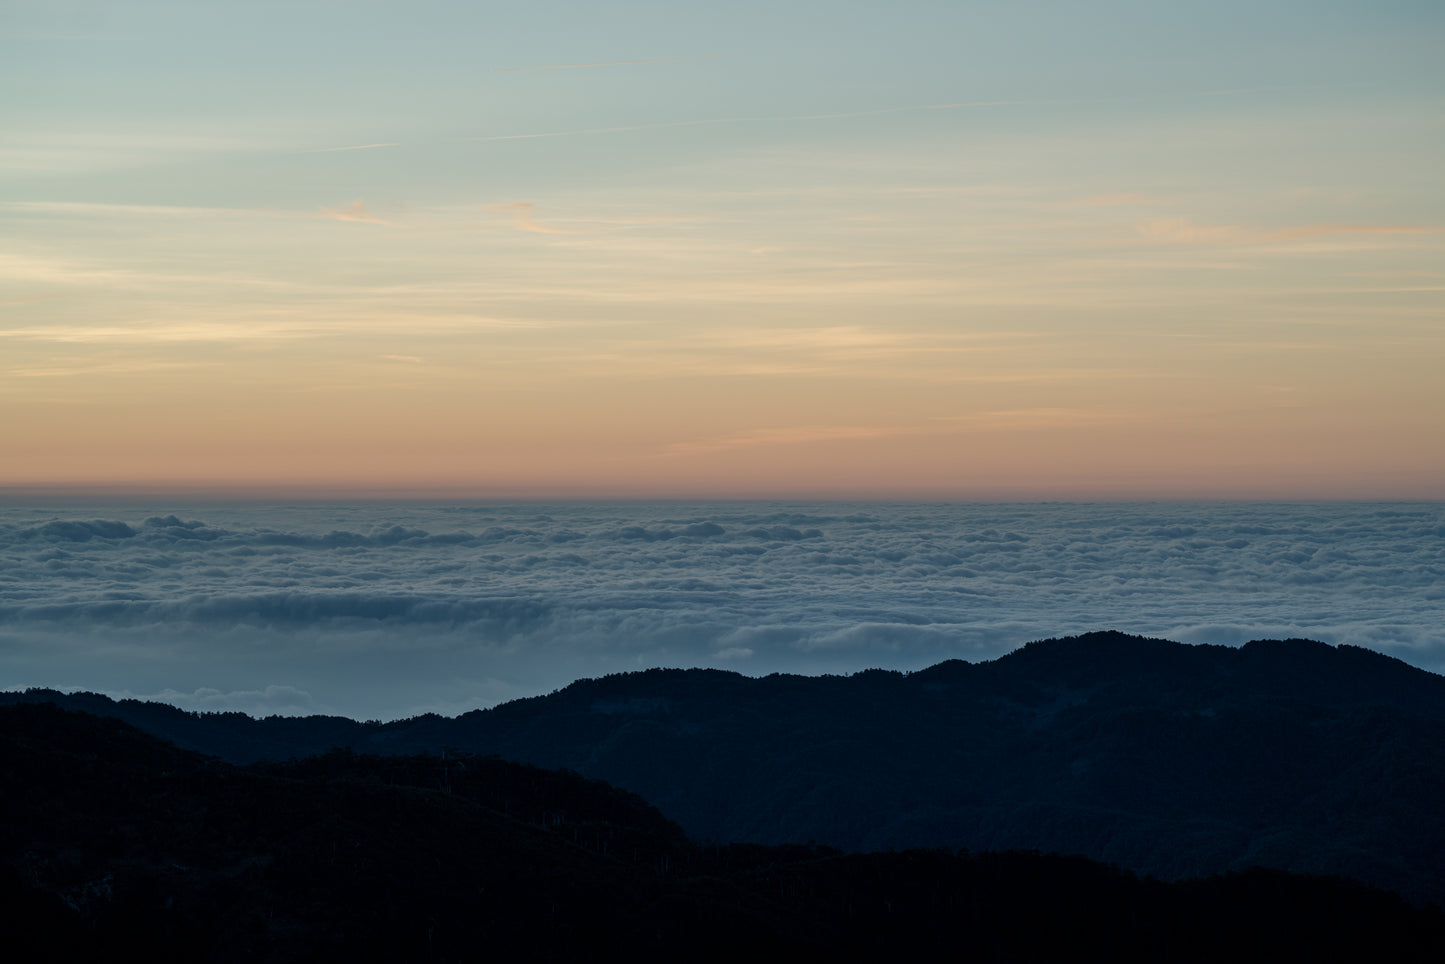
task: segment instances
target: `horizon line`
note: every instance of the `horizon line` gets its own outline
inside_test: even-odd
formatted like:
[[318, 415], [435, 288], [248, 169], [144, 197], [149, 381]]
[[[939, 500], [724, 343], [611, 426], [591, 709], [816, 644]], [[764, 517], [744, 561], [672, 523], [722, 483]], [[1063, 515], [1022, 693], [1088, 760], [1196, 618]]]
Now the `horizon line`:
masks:
[[510, 487], [490, 492], [477, 488], [367, 487], [335, 487], [264, 485], [231, 487], [154, 485], [147, 483], [122, 483], [96, 486], [0, 483], [0, 507], [17, 505], [175, 502], [194, 504], [360, 503], [429, 504], [752, 504], [767, 503], [909, 505], [1075, 505], [1218, 504], [1295, 505], [1318, 504], [1445, 504], [1445, 496], [1390, 494], [1348, 496], [1255, 494], [1061, 492], [1053, 494], [982, 491], [974, 494], [867, 491], [836, 493], [787, 491], [747, 494], [550, 489], [528, 492]]

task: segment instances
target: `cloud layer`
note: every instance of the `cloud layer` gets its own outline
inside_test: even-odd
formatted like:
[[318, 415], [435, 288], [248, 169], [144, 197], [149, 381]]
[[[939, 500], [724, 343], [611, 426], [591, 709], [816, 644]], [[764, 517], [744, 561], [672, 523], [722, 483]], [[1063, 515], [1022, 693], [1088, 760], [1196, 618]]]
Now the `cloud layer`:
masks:
[[109, 507], [55, 513], [23, 506], [0, 510], [0, 686], [51, 685], [159, 698], [189, 707], [271, 712], [334, 712], [383, 719], [431, 710], [450, 713], [556, 688], [578, 677], [657, 666], [718, 666], [747, 672], [850, 672], [871, 666], [913, 670], [947, 658], [988, 659], [1038, 637], [1110, 628], [1195, 642], [1236, 643], [1267, 636], [1302, 636], [1375, 648], [1437, 672], [1445, 670], [1445, 505], [997, 505], [993, 506], [666, 504], [658, 505], [197, 507], [183, 512]]

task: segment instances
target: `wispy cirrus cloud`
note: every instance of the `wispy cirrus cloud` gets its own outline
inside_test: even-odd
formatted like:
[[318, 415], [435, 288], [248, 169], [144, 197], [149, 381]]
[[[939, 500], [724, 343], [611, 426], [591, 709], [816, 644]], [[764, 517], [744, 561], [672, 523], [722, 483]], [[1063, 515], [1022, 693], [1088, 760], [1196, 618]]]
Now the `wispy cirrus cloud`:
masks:
[[[0, 282], [87, 288], [106, 288], [129, 292], [164, 292], [173, 298], [180, 290], [212, 289], [216, 284], [242, 290], [301, 291], [315, 292], [327, 290], [326, 286], [313, 283], [302, 284], [261, 274], [217, 274], [183, 271], [154, 271], [126, 266], [116, 267], [101, 261], [0, 253]], [[36, 296], [33, 300], [43, 300], [46, 296]]]
[[363, 201], [359, 199], [348, 204], [333, 208], [321, 207], [322, 216], [332, 220], [380, 224], [389, 224], [390, 222], [376, 216], [367, 209]]
[[574, 232], [565, 229], [539, 224], [534, 220], [535, 205], [528, 202], [511, 202], [487, 205], [486, 210], [495, 212], [511, 214], [516, 228], [527, 232], [547, 234], [570, 234]]
[[[0, 370], [5, 375], [20, 378], [62, 378], [84, 376], [148, 373], [159, 371], [171, 371], [196, 367], [201, 363], [187, 362], [171, 362], [155, 360], [144, 360], [129, 362], [117, 362], [104, 364], [38, 367], [23, 367]], [[8, 333], [0, 331], [0, 337]]]
[[938, 416], [923, 424], [871, 426], [850, 425], [832, 426], [802, 426], [758, 429], [726, 436], [672, 443], [666, 450], [673, 454], [692, 454], [771, 446], [785, 446], [824, 442], [863, 440], [894, 437], [945, 436], [978, 431], [1010, 431], [1063, 428], [1122, 421], [1132, 417], [1119, 411], [1055, 407], [1037, 407], [1027, 409], [993, 410], [954, 415]]
[[0, 307], [5, 307], [47, 300], [51, 300], [61, 296], [55, 295], [34, 295], [22, 297], [0, 300]]
[[133, 280], [133, 273], [122, 269], [96, 266], [54, 258], [32, 256], [0, 252], [0, 281], [30, 284], [101, 285], [112, 285], [123, 286]]
[[802, 426], [796, 427], [760, 429], [723, 437], [677, 442], [667, 446], [668, 453], [683, 454], [705, 453], [765, 446], [786, 446], [821, 442], [869, 439], [902, 434], [917, 434], [915, 429], [872, 426]]
[[280, 219], [309, 219], [319, 216], [325, 219], [386, 224], [390, 222], [373, 214], [359, 198], [347, 204], [331, 207], [319, 206], [319, 213], [302, 209], [256, 208], [232, 208], [201, 206], [124, 204], [101, 202], [8, 202], [0, 206], [23, 213], [85, 219], [114, 218], [122, 219], [145, 218], [208, 220], [227, 218]]
[[37, 173], [48, 175], [142, 167], [179, 158], [274, 150], [274, 143], [265, 137], [246, 138], [227, 135], [181, 134], [135, 128], [122, 131], [81, 130], [61, 132], [48, 129], [7, 131], [6, 143], [0, 147], [0, 171], [22, 174]]
[[1186, 218], [1165, 218], [1142, 222], [1136, 225], [1136, 231], [1146, 239], [1165, 244], [1244, 245], [1279, 243], [1327, 237], [1414, 235], [1438, 233], [1443, 228], [1433, 225], [1381, 225], [1338, 223], [1325, 223], [1301, 225], [1272, 230], [1240, 225], [1214, 225], [1200, 224]]
[[780, 349], [863, 349], [896, 344], [905, 339], [905, 335], [853, 325], [800, 328], [748, 329], [730, 329], [706, 333], [703, 340], [743, 348]]
[[274, 213], [257, 209], [225, 208], [206, 206], [151, 205], [74, 201], [63, 202], [47, 201], [14, 201], [0, 206], [22, 213], [84, 218], [113, 217], [213, 218], [227, 216], [250, 216]]
[[1314, 224], [1288, 228], [1268, 234], [1263, 240], [1268, 241], [1286, 241], [1334, 235], [1412, 235], [1438, 233], [1443, 229], [1439, 226], [1425, 225], [1371, 225], [1349, 224]]
[[271, 323], [248, 319], [243, 321], [172, 324], [127, 325], [53, 325], [0, 329], [0, 339], [75, 344], [206, 342], [230, 342], [309, 337], [338, 326], [304, 325], [293, 323]]
[[1104, 207], [1138, 205], [1157, 203], [1157, 199], [1147, 195], [1135, 193], [1107, 193], [1082, 197], [1066, 202], [1069, 206], [1092, 207]]
[[1057, 407], [1037, 407], [1022, 409], [996, 410], [940, 417], [939, 421], [956, 426], [960, 429], [983, 429], [1016, 430], [1058, 428], [1130, 420], [1137, 417], [1122, 412], [1105, 410]]
[[972, 108], [1053, 104], [1058, 102], [1037, 100], [999, 100], [995, 101], [973, 101], [897, 106], [854, 111], [788, 115], [755, 115], [647, 123], [608, 127], [479, 136], [465, 139], [475, 141], [493, 141], [549, 138], [662, 129], [669, 128], [771, 122], [847, 119], [908, 112], [943, 111]]

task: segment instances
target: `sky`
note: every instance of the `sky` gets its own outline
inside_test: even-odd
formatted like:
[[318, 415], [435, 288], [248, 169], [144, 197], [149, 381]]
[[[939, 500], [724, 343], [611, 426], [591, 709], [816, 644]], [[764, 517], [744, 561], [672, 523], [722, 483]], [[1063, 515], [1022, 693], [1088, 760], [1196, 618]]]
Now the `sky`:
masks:
[[515, 497], [1025, 499], [1438, 499], [1445, 491], [1445, 6], [1435, 0], [1136, 2], [653, 3], [265, 2], [6, 2], [0, 9], [0, 450], [4, 491]]

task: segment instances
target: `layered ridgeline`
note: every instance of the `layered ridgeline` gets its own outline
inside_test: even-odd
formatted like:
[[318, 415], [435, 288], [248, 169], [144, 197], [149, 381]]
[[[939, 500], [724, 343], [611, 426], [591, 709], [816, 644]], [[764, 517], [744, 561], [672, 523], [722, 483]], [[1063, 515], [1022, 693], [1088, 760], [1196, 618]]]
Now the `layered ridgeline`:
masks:
[[238, 762], [303, 756], [339, 746], [381, 755], [458, 750], [576, 771], [639, 794], [699, 840], [823, 844], [854, 851], [934, 847], [977, 851], [1023, 849], [1083, 855], [1143, 874], [1175, 880], [1256, 866], [1353, 877], [1423, 901], [1445, 902], [1445, 679], [1368, 650], [1299, 640], [1254, 642], [1239, 648], [1185, 645], [1112, 633], [1037, 642], [986, 664], [951, 661], [911, 674], [869, 670], [849, 677], [745, 676], [713, 670], [657, 670], [579, 681], [558, 692], [448, 719], [430, 716], [384, 724], [316, 717], [255, 720], [239, 714], [197, 715], [154, 704], [41, 692], [3, 695], [8, 702], [43, 699], [121, 718], [178, 744]]
[[33, 703], [0, 708], [0, 918], [14, 960], [277, 961], [352, 960], [736, 960], [747, 956], [794, 960], [949, 960], [1032, 961], [1083, 958], [1116, 961], [1388, 960], [1434, 962], [1445, 958], [1445, 914], [1352, 881], [1257, 871], [1169, 885], [1078, 858], [929, 851], [853, 855], [816, 847], [695, 844], [640, 798], [577, 775], [473, 756], [366, 756], [340, 751], [304, 760], [237, 767], [166, 744], [119, 721]]

